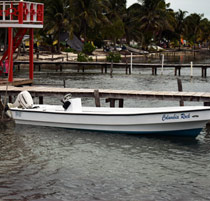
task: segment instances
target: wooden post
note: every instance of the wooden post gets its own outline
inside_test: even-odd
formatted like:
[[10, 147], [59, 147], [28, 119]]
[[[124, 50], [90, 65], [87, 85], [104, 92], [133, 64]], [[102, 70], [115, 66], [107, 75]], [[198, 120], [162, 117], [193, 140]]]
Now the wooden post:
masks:
[[119, 99], [119, 108], [123, 108], [124, 106], [124, 99]]
[[[177, 78], [178, 90], [180, 92], [184, 91], [183, 90], [182, 83], [181, 79]], [[182, 97], [180, 101], [180, 106], [184, 106], [184, 100], [183, 102]]]
[[113, 108], [115, 107], [115, 103], [116, 99], [112, 98], [107, 98], [106, 101], [106, 103], [110, 103], [110, 107]]
[[100, 107], [100, 97], [99, 90], [94, 90], [95, 103], [96, 107]]
[[12, 96], [9, 96], [9, 103], [12, 103], [13, 101]]
[[152, 67], [152, 75], [154, 75], [154, 67]]
[[56, 68], [56, 73], [58, 71], [59, 65], [60, 64], [55, 64]]
[[126, 64], [125, 71], [127, 75], [128, 73], [128, 64], [126, 59]]
[[152, 75], [157, 75], [157, 68], [156, 67], [152, 67]]
[[106, 103], [110, 103], [110, 107], [115, 107], [115, 103], [118, 99], [119, 103], [119, 108], [123, 108], [124, 104], [124, 99], [119, 99], [111, 98], [107, 98], [106, 101]]
[[39, 96], [39, 104], [43, 104], [44, 100], [43, 102], [43, 96]]
[[179, 67], [178, 70], [178, 75], [181, 76], [181, 67]]
[[39, 50], [37, 50], [37, 54], [36, 55], [38, 61], [39, 58]]
[[177, 70], [178, 72], [178, 76], [181, 76], [181, 67], [175, 67], [175, 76], [177, 76]]
[[204, 102], [204, 106], [210, 106], [210, 102]]
[[102, 64], [101, 66], [101, 74], [103, 74], [104, 70], [104, 68]]
[[193, 62], [191, 62], [191, 79], [193, 76]]
[[111, 79], [113, 77], [112, 73], [113, 75], [113, 60], [111, 63], [110, 74]]
[[63, 83], [64, 88], [66, 88], [66, 80], [64, 78]]
[[107, 64], [105, 64], [105, 74], [107, 74]]
[[128, 68], [129, 71], [129, 75], [131, 75], [132, 71], [132, 69], [130, 65]]
[[207, 68], [206, 67], [202, 67], [201, 71], [202, 73], [202, 77], [206, 78], [207, 76]]
[[115, 99], [110, 99], [110, 106], [111, 108], [115, 108]]
[[130, 64], [130, 74], [132, 74], [133, 66], [133, 53], [131, 53]]
[[163, 75], [164, 63], [164, 54], [162, 54], [162, 62], [161, 75]]

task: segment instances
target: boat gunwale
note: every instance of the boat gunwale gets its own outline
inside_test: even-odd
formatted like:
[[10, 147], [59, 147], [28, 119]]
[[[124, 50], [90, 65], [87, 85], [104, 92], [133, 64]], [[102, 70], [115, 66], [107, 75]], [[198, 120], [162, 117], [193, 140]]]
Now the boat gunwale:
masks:
[[86, 112], [76, 112], [60, 111], [54, 112], [56, 111], [46, 111], [42, 110], [42, 111], [34, 109], [28, 109], [14, 108], [10, 108], [11, 111], [22, 112], [27, 112], [40, 113], [49, 114], [66, 115], [75, 115], [82, 116], [80, 115], [95, 116], [134, 116], [151, 115], [168, 114], [174, 113], [172, 114], [174, 114], [186, 112], [195, 112], [210, 111], [210, 107], [205, 108], [203, 105], [204, 108], [202, 109], [183, 110], [177, 111], [166, 111], [158, 112], [160, 111], [155, 112], [139, 113], [121, 113], [123, 114], [118, 113], [114, 114], [106, 113], [101, 114], [99, 113], [91, 113], [90, 111]]

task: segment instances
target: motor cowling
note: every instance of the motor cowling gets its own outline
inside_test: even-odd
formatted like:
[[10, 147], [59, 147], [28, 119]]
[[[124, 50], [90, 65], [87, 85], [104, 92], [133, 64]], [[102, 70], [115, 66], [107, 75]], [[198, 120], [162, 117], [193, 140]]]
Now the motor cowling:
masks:
[[27, 91], [22, 91], [24, 92], [19, 93], [16, 99], [16, 100], [13, 105], [14, 107], [18, 107], [26, 109], [29, 109], [33, 108], [33, 100], [31, 94]]

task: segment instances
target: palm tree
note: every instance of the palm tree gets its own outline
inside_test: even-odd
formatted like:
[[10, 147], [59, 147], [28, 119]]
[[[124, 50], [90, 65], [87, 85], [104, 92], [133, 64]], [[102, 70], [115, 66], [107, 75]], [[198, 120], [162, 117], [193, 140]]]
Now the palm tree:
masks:
[[142, 37], [142, 33], [140, 29], [138, 28], [140, 27], [139, 20], [142, 16], [142, 6], [140, 4], [136, 3], [127, 8], [126, 12], [126, 16], [123, 21], [124, 21], [125, 26], [125, 30], [126, 40], [127, 44], [130, 44], [130, 42], [133, 38], [136, 41], [141, 42]]
[[117, 40], [122, 38], [124, 36], [125, 32], [124, 24], [123, 20], [125, 19], [126, 15], [126, 0], [109, 0], [106, 5], [108, 8], [107, 12], [105, 14], [109, 22], [102, 27], [103, 31], [103, 34], [105, 38], [113, 40], [114, 44], [114, 48], [116, 49], [116, 44]]
[[140, 25], [141, 24], [140, 28], [144, 34], [146, 44], [150, 44], [153, 39], [154, 43], [159, 41], [157, 39], [161, 37], [163, 31], [166, 30], [174, 31], [174, 28], [172, 24], [173, 18], [173, 13], [171, 9], [169, 9], [170, 4], [166, 4], [164, 0], [139, 0], [142, 4], [142, 16], [139, 21]]
[[195, 50], [195, 45], [198, 41], [198, 39], [201, 33], [201, 24], [203, 16], [203, 14], [198, 14], [194, 13], [186, 17], [185, 22], [187, 26], [186, 28], [185, 35], [190, 42], [193, 43], [193, 47]]
[[202, 19], [200, 24], [201, 30], [199, 40], [202, 44], [204, 42], [208, 44], [209, 44], [210, 38], [210, 22], [207, 18], [203, 18], [205, 19]]
[[179, 49], [180, 51], [181, 43], [181, 35], [182, 37], [186, 29], [185, 19], [187, 12], [188, 11], [183, 11], [179, 9], [179, 11], [175, 13], [176, 25], [176, 32], [178, 36], [179, 42]]
[[60, 36], [61, 32], [65, 31], [69, 29], [70, 29], [71, 21], [71, 19], [69, 15], [69, 4], [68, 0], [47, 0], [45, 4], [45, 9], [46, 7], [45, 14], [45, 18], [44, 29], [47, 33], [46, 34], [52, 35], [54, 40], [58, 39], [58, 51], [60, 51]]
[[88, 39], [88, 30], [90, 29], [94, 29], [97, 25], [102, 24], [107, 21], [107, 19], [103, 12], [107, 12], [106, 1], [108, 0], [69, 0], [69, 5], [72, 21], [74, 22], [73, 29], [73, 30], [79, 38], [82, 34], [86, 42]]

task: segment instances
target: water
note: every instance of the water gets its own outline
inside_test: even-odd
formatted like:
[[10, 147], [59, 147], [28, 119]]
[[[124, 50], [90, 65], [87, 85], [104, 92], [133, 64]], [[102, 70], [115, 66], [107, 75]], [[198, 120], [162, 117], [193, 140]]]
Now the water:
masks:
[[[80, 200], [134, 201], [138, 200], [145, 201], [160, 201], [164, 200], [185, 201], [205, 201], [210, 200], [210, 154], [209, 150], [210, 146], [209, 128], [205, 128], [199, 136], [195, 139], [171, 138], [161, 138], [99, 133], [95, 132], [83, 132], [66, 129], [13, 125], [1, 128], [0, 133], [0, 201], [26, 201], [55, 200], [59, 201]], [[134, 69], [134, 75], [124, 75], [124, 69], [114, 69], [114, 75], [111, 79], [109, 75], [100, 75], [98, 70], [91, 70], [86, 74], [77, 74], [72, 71], [60, 74], [52, 72], [47, 74], [43, 71], [35, 73], [35, 83], [44, 85], [61, 86], [65, 78], [67, 87], [75, 88], [114, 89], [177, 91], [177, 84], [172, 69], [165, 69], [164, 75], [151, 76], [150, 70], [142, 70]], [[209, 85], [210, 78], [200, 78], [200, 70], [195, 70], [193, 79], [189, 78], [190, 73], [187, 69], [183, 71], [182, 78], [184, 91], [201, 91], [210, 92]], [[125, 100], [125, 107], [137, 106], [148, 107], [178, 105], [178, 102]], [[45, 103], [59, 103], [58, 98], [44, 98]], [[84, 99], [82, 104], [93, 105], [94, 101], [90, 99]], [[185, 103], [195, 105], [200, 105], [203, 103]], [[103, 101], [103, 106], [109, 106]]]

